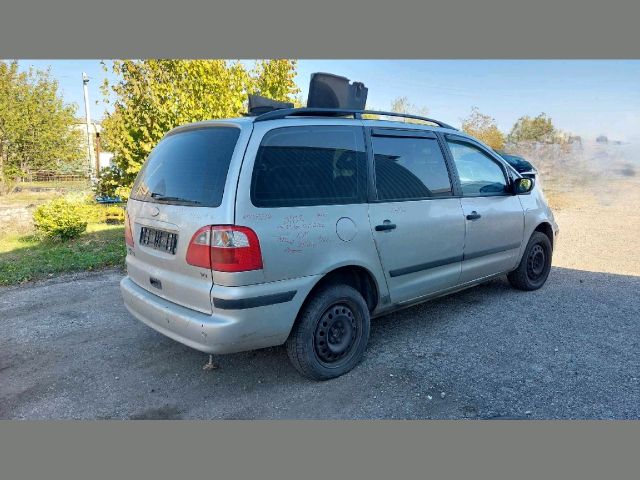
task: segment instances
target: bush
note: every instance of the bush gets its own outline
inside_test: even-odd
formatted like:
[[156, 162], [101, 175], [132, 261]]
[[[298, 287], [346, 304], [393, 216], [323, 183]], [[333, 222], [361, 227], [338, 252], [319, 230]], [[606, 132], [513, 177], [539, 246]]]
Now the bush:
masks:
[[33, 218], [35, 226], [39, 233], [50, 238], [59, 238], [65, 240], [77, 237], [86, 230], [87, 225], [86, 212], [84, 212], [84, 207], [81, 203], [70, 201], [64, 198], [59, 198], [40, 206], [34, 211]]
[[106, 218], [103, 206], [94, 203], [89, 205], [83, 205], [80, 207], [82, 215], [85, 221], [89, 223], [105, 223]]
[[106, 205], [98, 204], [94, 201], [91, 203], [82, 203], [78, 205], [79, 211], [86, 222], [91, 223], [124, 224], [124, 210], [123, 206], [117, 205]]
[[111, 224], [124, 224], [124, 208], [120, 206], [111, 205], [109, 206], [102, 207], [104, 215], [104, 223]]

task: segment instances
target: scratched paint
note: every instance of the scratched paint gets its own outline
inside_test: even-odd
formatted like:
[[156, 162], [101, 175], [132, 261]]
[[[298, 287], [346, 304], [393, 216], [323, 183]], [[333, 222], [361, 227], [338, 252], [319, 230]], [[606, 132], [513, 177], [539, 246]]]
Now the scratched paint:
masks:
[[326, 224], [320, 221], [315, 220], [311, 222], [306, 222], [304, 216], [305, 215], [289, 215], [284, 217], [281, 223], [278, 227], [278, 229], [283, 230], [302, 230], [321, 229], [326, 228]]
[[283, 252], [295, 255], [314, 248], [320, 245], [324, 245], [331, 242], [331, 238], [325, 234], [315, 235], [311, 233], [315, 231], [326, 230], [327, 224], [322, 221], [329, 216], [324, 212], [319, 212], [314, 215], [314, 220], [308, 222], [302, 214], [285, 216], [277, 228], [283, 233], [275, 237], [276, 241], [283, 245]]
[[401, 206], [395, 206], [390, 209], [391, 214], [392, 213], [399, 214], [408, 212], [407, 211], [407, 209], [405, 207]]
[[272, 218], [272, 214], [270, 213], [248, 213], [241, 217], [245, 220], [264, 221], [271, 220]]

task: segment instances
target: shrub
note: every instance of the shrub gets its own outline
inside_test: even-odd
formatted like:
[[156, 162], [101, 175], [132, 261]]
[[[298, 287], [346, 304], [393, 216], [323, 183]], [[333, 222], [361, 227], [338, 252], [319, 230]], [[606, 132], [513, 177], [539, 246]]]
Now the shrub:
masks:
[[95, 201], [90, 204], [80, 204], [78, 207], [84, 220], [89, 223], [96, 223], [119, 224], [124, 223], [124, 208], [119, 205], [108, 205], [96, 204]]
[[40, 206], [34, 211], [33, 218], [36, 229], [45, 237], [58, 238], [65, 240], [77, 237], [86, 230], [87, 224], [86, 216], [81, 203], [70, 201], [64, 198], [60, 198], [49, 202]]
[[124, 224], [124, 208], [120, 206], [111, 205], [103, 207], [104, 217], [104, 222], [108, 224]]
[[105, 217], [104, 208], [100, 205], [95, 203], [95, 201], [92, 203], [80, 203], [77, 207], [84, 220], [88, 223], [104, 223], [106, 219]]

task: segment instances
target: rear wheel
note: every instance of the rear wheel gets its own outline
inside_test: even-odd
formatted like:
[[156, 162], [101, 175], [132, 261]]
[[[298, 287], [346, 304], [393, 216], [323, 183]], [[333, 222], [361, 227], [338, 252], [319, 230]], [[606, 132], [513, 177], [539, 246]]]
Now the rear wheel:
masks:
[[512, 286], [520, 290], [531, 291], [541, 288], [547, 280], [551, 268], [552, 250], [551, 241], [544, 233], [538, 232], [534, 232], [528, 243], [518, 268], [509, 274], [508, 278]]
[[286, 343], [287, 353], [294, 367], [302, 374], [314, 380], [325, 380], [340, 376], [354, 368], [362, 359], [368, 340], [370, 329], [370, 318], [367, 304], [359, 292], [347, 285], [332, 285], [319, 290], [304, 307], [299, 316]]

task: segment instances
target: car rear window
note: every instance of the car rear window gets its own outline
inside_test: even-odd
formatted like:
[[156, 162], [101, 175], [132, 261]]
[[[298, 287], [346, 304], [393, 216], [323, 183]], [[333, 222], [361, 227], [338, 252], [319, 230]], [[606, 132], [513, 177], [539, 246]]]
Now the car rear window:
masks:
[[240, 133], [239, 128], [229, 127], [209, 127], [175, 133], [167, 136], [158, 144], [147, 159], [134, 184], [131, 195], [133, 199], [151, 202], [198, 206], [215, 207], [221, 204], [227, 174], [231, 158]]
[[275, 129], [267, 133], [263, 139], [255, 160], [251, 188], [251, 200], [256, 207], [281, 207], [360, 203], [365, 200], [366, 177], [366, 155], [364, 145], [364, 135], [362, 127], [340, 126], [305, 126], [303, 127], [286, 127]]

